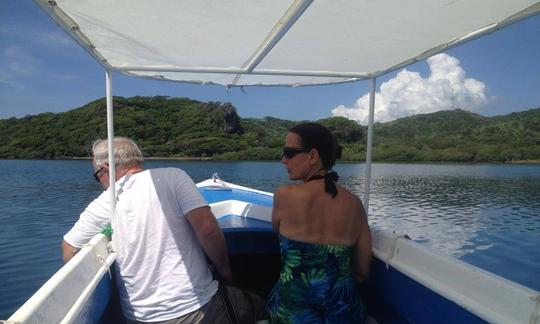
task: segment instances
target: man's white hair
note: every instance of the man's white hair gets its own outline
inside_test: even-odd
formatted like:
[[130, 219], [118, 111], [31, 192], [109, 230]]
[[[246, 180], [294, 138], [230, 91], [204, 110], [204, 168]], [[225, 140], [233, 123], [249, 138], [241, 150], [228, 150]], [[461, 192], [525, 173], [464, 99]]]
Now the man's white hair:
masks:
[[[130, 166], [138, 164], [142, 164], [144, 160], [142, 152], [134, 141], [125, 137], [115, 137], [113, 141], [115, 166], [120, 167]], [[98, 169], [102, 167], [106, 164], [108, 164], [108, 144], [107, 139], [99, 139], [93, 143], [92, 150], [95, 166]]]

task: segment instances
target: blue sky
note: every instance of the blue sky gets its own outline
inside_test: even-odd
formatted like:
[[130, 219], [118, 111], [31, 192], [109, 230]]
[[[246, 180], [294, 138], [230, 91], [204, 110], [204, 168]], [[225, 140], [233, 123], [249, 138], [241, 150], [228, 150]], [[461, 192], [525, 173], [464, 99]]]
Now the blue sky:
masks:
[[[488, 116], [498, 115], [540, 107], [540, 14], [499, 31], [450, 50], [428, 62], [424, 61], [407, 67], [407, 71], [397, 71], [378, 79], [378, 98], [377, 117], [381, 122], [413, 114], [460, 107]], [[61, 112], [82, 106], [88, 102], [105, 96], [105, 72], [98, 64], [30, 0], [1, 0], [0, 5], [0, 118], [20, 117], [45, 112]], [[241, 117], [262, 117], [267, 116], [295, 120], [314, 120], [338, 114], [363, 122], [365, 118], [365, 96], [369, 90], [369, 83], [365, 81], [338, 85], [295, 88], [267, 87], [260, 88], [232, 89], [228, 92], [221, 86], [196, 85], [145, 80], [127, 77], [115, 72], [113, 76], [113, 94], [120, 96], [144, 96], [163, 95], [193, 98], [197, 100], [231, 102], [236, 106]], [[442, 71], [453, 71], [457, 78], [448, 80], [436, 76]]]

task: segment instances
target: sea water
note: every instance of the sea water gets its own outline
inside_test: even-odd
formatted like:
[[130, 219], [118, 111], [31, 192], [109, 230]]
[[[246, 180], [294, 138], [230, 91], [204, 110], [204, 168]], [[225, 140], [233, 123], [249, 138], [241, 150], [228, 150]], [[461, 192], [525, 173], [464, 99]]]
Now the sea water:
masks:
[[[540, 290], [540, 165], [474, 164], [388, 164], [377, 163], [372, 166], [372, 174], [369, 221], [371, 225], [395, 230], [432, 249], [458, 258], [534, 289]], [[63, 237], [84, 209], [102, 190], [92, 176], [92, 169], [90, 160], [68, 161], [0, 160], [0, 319], [6, 319], [32, 295], [62, 264], [60, 244]], [[289, 182], [284, 167], [278, 162], [148, 161], [145, 167], [178, 167], [184, 169], [196, 182], [210, 178], [216, 171], [223, 180], [266, 191], [274, 191], [278, 186]], [[363, 199], [365, 165], [361, 163], [341, 163], [334, 168], [340, 176], [339, 182]]]

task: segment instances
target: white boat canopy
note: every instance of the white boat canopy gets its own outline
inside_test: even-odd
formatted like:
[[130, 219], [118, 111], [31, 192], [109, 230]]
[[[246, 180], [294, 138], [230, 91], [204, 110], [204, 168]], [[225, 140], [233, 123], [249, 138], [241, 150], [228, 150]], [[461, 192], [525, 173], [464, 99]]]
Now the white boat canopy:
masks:
[[108, 70], [116, 70], [132, 76], [186, 82], [219, 84], [226, 86], [270, 85], [293, 86], [335, 83], [374, 78], [508, 25], [540, 11], [540, 2], [533, 0], [415, 0], [401, 1], [385, 0], [323, 1], [301, 0], [229, 0], [225, 1], [203, 0], [36, 0], [54, 20]]

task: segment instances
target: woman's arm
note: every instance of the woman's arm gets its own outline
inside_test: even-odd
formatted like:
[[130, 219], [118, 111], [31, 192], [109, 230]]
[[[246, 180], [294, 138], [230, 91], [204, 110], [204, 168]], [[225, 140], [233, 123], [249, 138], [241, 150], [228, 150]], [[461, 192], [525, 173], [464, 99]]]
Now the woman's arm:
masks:
[[272, 228], [275, 233], [279, 233], [280, 222], [281, 220], [281, 216], [283, 212], [284, 204], [284, 193], [286, 188], [284, 187], [279, 187], [274, 194], [273, 198], [272, 221]]
[[367, 279], [369, 275], [371, 263], [372, 253], [372, 243], [370, 230], [364, 210], [363, 206], [361, 204], [361, 224], [360, 233], [356, 241], [354, 248], [353, 257], [354, 271], [354, 275], [357, 282], [361, 282]]

